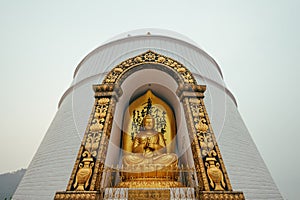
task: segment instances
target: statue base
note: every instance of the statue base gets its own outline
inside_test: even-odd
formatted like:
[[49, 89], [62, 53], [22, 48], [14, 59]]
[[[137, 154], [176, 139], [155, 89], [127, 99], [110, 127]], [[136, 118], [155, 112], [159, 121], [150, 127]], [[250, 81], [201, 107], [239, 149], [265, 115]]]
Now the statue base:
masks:
[[126, 188], [163, 188], [184, 187], [179, 180], [180, 175], [180, 171], [177, 165], [177, 161], [172, 165], [166, 166], [157, 164], [137, 165], [131, 165], [133, 166], [123, 168], [120, 174], [122, 181], [115, 187]]
[[181, 183], [177, 181], [171, 180], [160, 179], [150, 178], [146, 178], [142, 179], [135, 179], [121, 182], [115, 187], [122, 188], [170, 188], [183, 187]]

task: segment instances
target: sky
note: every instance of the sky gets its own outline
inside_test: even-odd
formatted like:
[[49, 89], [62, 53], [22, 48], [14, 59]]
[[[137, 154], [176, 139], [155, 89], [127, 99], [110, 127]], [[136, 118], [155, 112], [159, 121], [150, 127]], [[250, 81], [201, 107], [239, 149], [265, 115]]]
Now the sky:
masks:
[[112, 37], [120, 33], [141, 28], [157, 28], [173, 30], [192, 39], [215, 59], [222, 69], [226, 85], [236, 98], [239, 111], [276, 183], [283, 196], [287, 199], [296, 199], [300, 195], [298, 187], [300, 183], [300, 166], [298, 145], [300, 141], [298, 126], [299, 122], [298, 118], [300, 97], [299, 90], [300, 67], [296, 59], [300, 51], [299, 1], [288, 0], [216, 1], [189, 0], [185, 1], [158, 0], [96, 1], [92, 0], [86, 1], [63, 0], [59, 1], [0, 1], [0, 88], [1, 92], [0, 117], [0, 174], [22, 168], [27, 168], [56, 113], [59, 100], [66, 89], [70, 86], [75, 68], [88, 53]]

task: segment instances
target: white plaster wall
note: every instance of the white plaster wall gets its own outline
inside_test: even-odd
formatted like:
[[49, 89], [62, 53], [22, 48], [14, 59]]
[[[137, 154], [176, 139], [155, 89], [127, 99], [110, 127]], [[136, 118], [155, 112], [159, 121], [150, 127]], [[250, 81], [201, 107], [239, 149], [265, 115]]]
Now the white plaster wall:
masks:
[[218, 141], [220, 149], [233, 189], [243, 191], [247, 200], [261, 200], [266, 199], [279, 200], [283, 199], [268, 170], [243, 121], [239, 113], [231, 99], [227, 98], [226, 105], [226, 114], [224, 126]]
[[81, 140], [74, 125], [72, 107], [72, 99], [70, 94], [65, 100], [61, 107], [58, 111], [45, 136], [30, 164], [13, 197], [14, 200], [34, 200], [53, 199], [56, 190], [65, 190], [73, 168], [80, 145]]

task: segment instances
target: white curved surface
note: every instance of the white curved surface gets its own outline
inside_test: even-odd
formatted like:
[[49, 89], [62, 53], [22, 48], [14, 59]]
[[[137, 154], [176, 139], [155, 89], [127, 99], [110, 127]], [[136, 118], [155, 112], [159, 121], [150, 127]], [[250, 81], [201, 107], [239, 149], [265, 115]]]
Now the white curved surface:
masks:
[[174, 31], [170, 30], [153, 28], [144, 28], [142, 29], [138, 29], [125, 32], [119, 34], [111, 38], [103, 43], [104, 44], [129, 37], [150, 35], [153, 36], [166, 36], [178, 39], [189, 43], [199, 47], [200, 48], [198, 44], [194, 41], [186, 36]]

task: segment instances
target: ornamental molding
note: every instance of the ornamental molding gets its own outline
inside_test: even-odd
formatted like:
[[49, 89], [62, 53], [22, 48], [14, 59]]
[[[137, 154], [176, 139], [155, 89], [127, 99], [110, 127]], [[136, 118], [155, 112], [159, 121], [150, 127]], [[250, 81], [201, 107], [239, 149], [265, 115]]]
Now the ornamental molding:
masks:
[[[107, 74], [102, 83], [104, 84], [113, 83], [117, 83], [121, 86], [122, 81], [129, 75], [135, 71], [131, 69], [147, 64], [152, 64], [160, 66], [164, 66], [164, 68], [160, 67], [152, 67], [160, 70], [172, 73], [173, 76], [177, 82], [182, 84], [187, 83], [193, 85], [197, 83], [192, 73], [181, 63], [171, 58], [157, 53], [150, 50], [144, 53], [128, 59], [122, 62], [116, 66]], [[130, 71], [131, 73], [127, 75], [127, 72]], [[125, 73], [127, 76], [124, 77]]]

